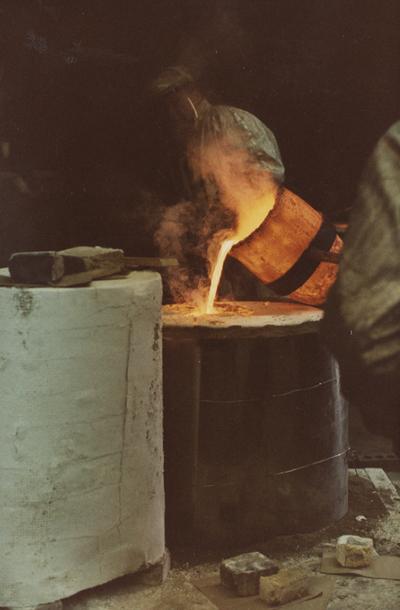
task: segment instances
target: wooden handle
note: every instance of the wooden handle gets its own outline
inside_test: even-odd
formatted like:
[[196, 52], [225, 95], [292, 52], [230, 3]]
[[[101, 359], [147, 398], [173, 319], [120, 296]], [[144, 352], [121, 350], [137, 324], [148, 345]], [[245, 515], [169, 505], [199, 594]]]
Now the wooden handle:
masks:
[[143, 257], [124, 257], [124, 263], [127, 268], [134, 268], [141, 267], [156, 268], [163, 267], [178, 266], [178, 260], [174, 258]]

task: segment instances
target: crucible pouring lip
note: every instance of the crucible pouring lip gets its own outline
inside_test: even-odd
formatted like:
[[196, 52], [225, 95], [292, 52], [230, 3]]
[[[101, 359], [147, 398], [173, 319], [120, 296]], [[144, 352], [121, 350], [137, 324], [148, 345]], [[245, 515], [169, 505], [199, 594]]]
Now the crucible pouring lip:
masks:
[[162, 309], [162, 319], [164, 339], [173, 338], [177, 336], [193, 336], [198, 335], [204, 338], [233, 336], [242, 337], [267, 336], [284, 336], [290, 334], [303, 334], [311, 332], [318, 332], [319, 323], [323, 316], [322, 309], [315, 307], [296, 303], [268, 301], [235, 301], [233, 302], [220, 302], [216, 304], [216, 313], [210, 314], [196, 313], [193, 307], [182, 305], [164, 305]]

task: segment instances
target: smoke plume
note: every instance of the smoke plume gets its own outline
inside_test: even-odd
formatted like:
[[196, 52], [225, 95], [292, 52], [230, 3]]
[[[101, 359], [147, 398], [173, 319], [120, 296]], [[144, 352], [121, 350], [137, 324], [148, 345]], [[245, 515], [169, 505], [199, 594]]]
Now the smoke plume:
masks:
[[209, 285], [209, 275], [219, 250], [219, 245], [227, 235], [231, 234], [235, 225], [235, 217], [230, 211], [218, 205], [207, 206], [202, 202], [182, 202], [167, 208], [155, 235], [155, 241], [158, 246], [162, 256], [178, 258], [179, 266], [168, 268], [167, 272], [169, 288], [173, 302], [187, 302], [199, 307], [206, 301]]

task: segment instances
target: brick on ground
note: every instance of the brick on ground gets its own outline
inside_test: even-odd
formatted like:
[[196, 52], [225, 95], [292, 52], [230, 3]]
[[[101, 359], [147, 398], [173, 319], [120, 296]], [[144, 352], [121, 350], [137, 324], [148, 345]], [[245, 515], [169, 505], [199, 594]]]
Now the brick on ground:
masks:
[[258, 595], [260, 578], [262, 576], [275, 574], [279, 569], [278, 565], [266, 556], [258, 552], [253, 552], [240, 555], [224, 560], [220, 565], [220, 573], [221, 583], [228, 588], [235, 592], [238, 596], [242, 597]]
[[260, 598], [270, 605], [282, 605], [306, 596], [309, 594], [311, 576], [307, 571], [296, 568], [290, 569], [282, 569], [277, 574], [260, 578]]

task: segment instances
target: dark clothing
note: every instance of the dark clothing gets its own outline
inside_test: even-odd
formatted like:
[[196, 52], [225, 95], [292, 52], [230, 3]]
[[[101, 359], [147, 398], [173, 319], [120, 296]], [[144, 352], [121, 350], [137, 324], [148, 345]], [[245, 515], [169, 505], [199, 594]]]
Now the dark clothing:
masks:
[[371, 428], [376, 432], [392, 436], [399, 435], [400, 409], [400, 122], [397, 122], [379, 141], [369, 161], [360, 186], [358, 200], [351, 217], [337, 281], [328, 298], [322, 332], [340, 365], [344, 393], [350, 401], [359, 406]]

